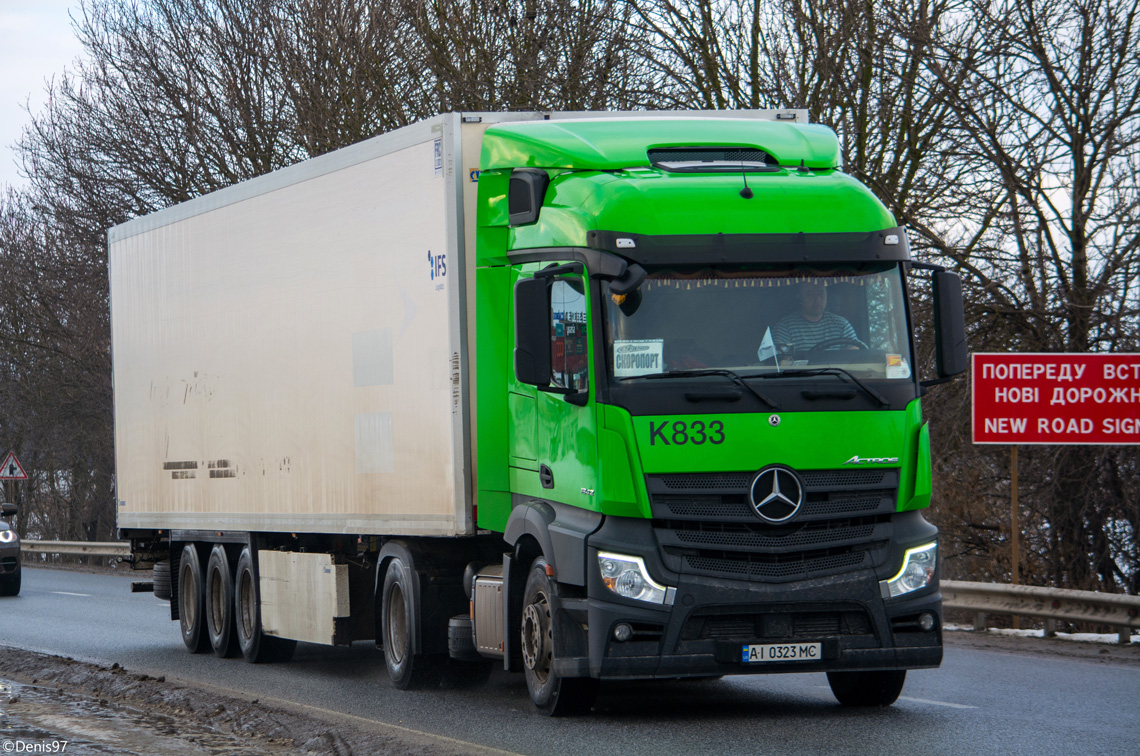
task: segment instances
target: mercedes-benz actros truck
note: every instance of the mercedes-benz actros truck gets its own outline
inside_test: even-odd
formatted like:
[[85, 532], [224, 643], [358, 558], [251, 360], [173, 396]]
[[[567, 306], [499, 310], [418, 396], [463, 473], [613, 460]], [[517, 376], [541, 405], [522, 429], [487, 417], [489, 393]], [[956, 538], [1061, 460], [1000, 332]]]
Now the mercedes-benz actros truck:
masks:
[[[911, 258], [906, 232], [868, 188], [841, 170], [838, 137], [797, 110], [737, 112], [445, 114], [119, 225], [109, 231], [118, 523], [136, 569], [150, 569], [188, 648], [259, 662], [287, 659], [298, 641], [331, 645], [374, 640], [397, 688], [485, 679], [495, 665], [522, 674], [536, 709], [555, 716], [588, 707], [600, 681], [819, 671], [844, 705], [886, 705], [898, 698], [907, 669], [936, 667], [943, 656], [937, 530], [922, 516], [931, 499], [930, 442], [919, 404], [926, 387], [963, 371], [966, 355], [959, 277]], [[930, 375], [920, 375], [917, 334], [935, 346]], [[933, 302], [928, 323], [910, 309], [913, 293]]]

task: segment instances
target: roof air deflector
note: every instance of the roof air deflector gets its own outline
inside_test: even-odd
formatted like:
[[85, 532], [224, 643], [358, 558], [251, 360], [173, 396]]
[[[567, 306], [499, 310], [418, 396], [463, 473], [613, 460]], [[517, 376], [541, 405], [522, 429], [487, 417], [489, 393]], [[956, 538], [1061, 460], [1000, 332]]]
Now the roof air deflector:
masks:
[[649, 149], [648, 156], [652, 166], [669, 172], [690, 173], [725, 172], [767, 172], [780, 170], [777, 159], [765, 150], [753, 147], [674, 147]]

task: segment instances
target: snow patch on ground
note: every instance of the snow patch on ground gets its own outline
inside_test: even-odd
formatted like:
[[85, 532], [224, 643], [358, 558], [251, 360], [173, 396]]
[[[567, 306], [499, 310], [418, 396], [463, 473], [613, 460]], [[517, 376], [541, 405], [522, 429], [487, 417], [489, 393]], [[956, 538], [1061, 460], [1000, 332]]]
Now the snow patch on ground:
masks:
[[[1119, 639], [1118, 634], [1071, 633], [1057, 632], [1054, 637], [1061, 640], [1089, 643], [1117, 644]], [[1043, 629], [1021, 629], [987, 628], [986, 633], [1017, 637], [1030, 637], [1041, 638], [1045, 637]], [[962, 631], [973, 632], [975, 627], [968, 625], [951, 624], [943, 625], [943, 630], [952, 631]], [[1134, 633], [1131, 637], [1131, 644], [1140, 644], [1140, 635]]]

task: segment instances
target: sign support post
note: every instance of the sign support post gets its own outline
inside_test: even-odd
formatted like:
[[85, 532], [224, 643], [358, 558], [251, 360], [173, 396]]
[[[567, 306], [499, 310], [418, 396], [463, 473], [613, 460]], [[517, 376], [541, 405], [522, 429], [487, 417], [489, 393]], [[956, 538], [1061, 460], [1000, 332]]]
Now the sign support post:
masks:
[[[1019, 524], [1018, 469], [1018, 445], [1011, 445], [1011, 585], [1019, 585]], [[1012, 629], [1020, 629], [1019, 615], [1012, 615]]]

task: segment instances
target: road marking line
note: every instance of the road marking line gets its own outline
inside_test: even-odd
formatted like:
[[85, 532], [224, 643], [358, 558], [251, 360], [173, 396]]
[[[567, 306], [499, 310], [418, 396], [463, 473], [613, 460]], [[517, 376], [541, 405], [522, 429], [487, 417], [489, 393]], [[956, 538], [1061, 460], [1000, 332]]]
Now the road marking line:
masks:
[[62, 591], [52, 591], [53, 594], [72, 596], [79, 597], [90, 597], [90, 594], [81, 593], [77, 593]]
[[960, 709], [976, 709], [980, 707], [967, 705], [951, 703], [911, 697], [901, 696], [900, 695], [899, 700], [912, 702], [946, 707]]

